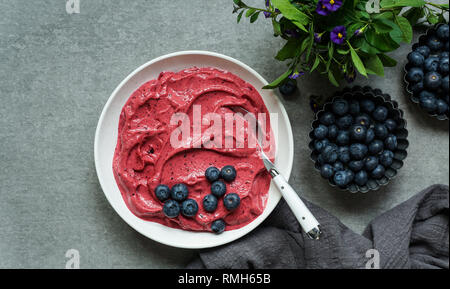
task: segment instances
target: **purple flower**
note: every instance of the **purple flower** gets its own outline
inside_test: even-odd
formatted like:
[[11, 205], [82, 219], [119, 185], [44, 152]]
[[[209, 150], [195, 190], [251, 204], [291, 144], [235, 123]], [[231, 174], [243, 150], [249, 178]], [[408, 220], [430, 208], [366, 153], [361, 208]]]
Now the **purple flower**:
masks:
[[342, 1], [336, 0], [321, 0], [323, 3], [323, 7], [324, 5], [327, 9], [328, 10], [332, 12], [337, 11], [342, 5]]
[[346, 37], [346, 30], [345, 26], [337, 26], [331, 31], [330, 36], [331, 40], [335, 43], [339, 45], [343, 44]]
[[272, 13], [270, 12], [264, 11], [263, 13], [265, 17], [266, 18], [267, 18], [271, 17]]
[[294, 80], [301, 76], [305, 74], [303, 71], [296, 71], [292, 73], [289, 77], [289, 78]]
[[331, 13], [327, 8], [323, 2], [327, 0], [320, 0], [317, 5], [316, 11], [319, 15], [326, 16], [330, 14]]
[[314, 33], [314, 40], [317, 44], [318, 43], [321, 41], [322, 35], [317, 33]]

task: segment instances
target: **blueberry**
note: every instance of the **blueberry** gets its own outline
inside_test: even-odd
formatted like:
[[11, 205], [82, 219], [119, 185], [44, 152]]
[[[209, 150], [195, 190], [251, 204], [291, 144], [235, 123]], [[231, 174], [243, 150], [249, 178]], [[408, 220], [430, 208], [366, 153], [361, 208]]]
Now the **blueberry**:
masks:
[[430, 72], [425, 75], [425, 79], [424, 83], [427, 88], [431, 90], [434, 90], [440, 87], [442, 82], [441, 76], [439, 73], [435, 72]]
[[177, 201], [173, 200], [168, 200], [164, 203], [163, 207], [163, 211], [166, 217], [170, 218], [174, 218], [178, 216], [180, 212], [180, 207]]
[[213, 182], [217, 181], [220, 177], [220, 170], [218, 168], [214, 167], [209, 167], [205, 172], [205, 176], [208, 181], [212, 183]]
[[387, 137], [388, 133], [388, 129], [387, 128], [384, 124], [380, 123], [376, 123], [374, 127], [375, 136], [379, 139], [383, 140]]
[[355, 176], [354, 180], [357, 185], [362, 186], [366, 185], [368, 181], [368, 175], [366, 171], [362, 170], [355, 174]]
[[343, 99], [337, 99], [333, 102], [332, 107], [332, 109], [335, 114], [339, 116], [342, 116], [349, 112], [349, 105], [347, 101]]
[[359, 143], [355, 143], [350, 146], [350, 155], [352, 159], [357, 160], [361, 160], [366, 156], [368, 152], [368, 148], [366, 145]]
[[384, 147], [384, 145], [382, 141], [380, 140], [375, 140], [369, 144], [369, 150], [370, 154], [375, 155], [383, 151]]
[[322, 153], [323, 157], [323, 159], [326, 163], [330, 163], [330, 164], [334, 163], [338, 159], [338, 155], [337, 150], [334, 146], [330, 145], [326, 146], [328, 147], [325, 147]]
[[371, 171], [371, 176], [376, 179], [378, 179], [382, 178], [385, 174], [385, 167], [383, 165], [379, 164], [380, 165], [377, 165], [375, 169]]
[[210, 189], [212, 194], [219, 198], [225, 194], [226, 192], [226, 187], [225, 183], [219, 180], [220, 181], [215, 181], [215, 182], [211, 184], [211, 188]]
[[447, 94], [448, 96], [449, 88], [449, 76], [447, 76], [442, 79], [442, 84], [441, 86], [444, 91], [448, 93]]
[[322, 124], [320, 124], [316, 129], [315, 127], [314, 134], [315, 138], [320, 140], [326, 138], [328, 134], [328, 127]]
[[333, 176], [334, 172], [334, 167], [328, 164], [324, 164], [321, 168], [320, 172], [322, 177], [328, 179]]
[[325, 161], [323, 157], [323, 154], [319, 154], [317, 157], [317, 163], [321, 165], [325, 164]]
[[372, 113], [375, 108], [375, 104], [372, 100], [368, 99], [362, 99], [360, 103], [361, 110], [367, 113]]
[[353, 117], [349, 114], [348, 114], [344, 116], [343, 116], [338, 119], [336, 123], [339, 128], [342, 129], [347, 129], [352, 125], [353, 121]]
[[386, 150], [380, 154], [379, 159], [380, 164], [381, 164], [386, 167], [387, 167], [391, 166], [393, 162], [394, 154], [392, 151]]
[[449, 26], [446, 24], [444, 24], [439, 26], [436, 32], [437, 37], [438, 37], [442, 40], [448, 40], [449, 38]]
[[187, 186], [184, 184], [180, 183], [173, 186], [171, 192], [171, 198], [176, 201], [180, 202], [184, 201], [187, 197], [189, 192]]
[[430, 54], [430, 48], [424, 45], [423, 46], [419, 46], [414, 50], [418, 52], [424, 56], [424, 58], [428, 58], [428, 57]]
[[181, 206], [181, 214], [187, 217], [192, 217], [196, 215], [198, 211], [198, 205], [196, 201], [192, 199], [188, 199], [184, 201]]
[[412, 92], [416, 94], [420, 93], [424, 88], [424, 82], [422, 81], [415, 83], [410, 83], [408, 86], [409, 90]]
[[355, 100], [351, 100], [349, 103], [349, 110], [350, 114], [354, 115], [354, 116], [359, 114], [360, 112], [360, 106], [359, 101]]
[[319, 151], [317, 152], [322, 152], [323, 150], [329, 143], [328, 139], [324, 139], [322, 140], [315, 140], [314, 142], [314, 146], [315, 150]]
[[343, 163], [347, 163], [351, 160], [350, 155], [349, 147], [347, 146], [340, 146], [338, 150], [338, 159]]
[[216, 210], [218, 204], [218, 200], [217, 199], [214, 195], [210, 194], [209, 194], [205, 196], [203, 200], [203, 207], [206, 212], [212, 212]]
[[439, 71], [443, 74], [445, 75], [449, 73], [449, 59], [448, 57], [446, 58], [441, 58], [440, 60], [439, 67]]
[[165, 200], [169, 199], [171, 193], [169, 187], [165, 185], [158, 185], [155, 190], [155, 194], [159, 201], [160, 200], [162, 202], [167, 201]]
[[447, 103], [443, 100], [441, 99], [437, 99], [436, 101], [437, 109], [437, 113], [441, 115], [442, 114], [446, 114], [448, 111], [449, 107]]
[[440, 51], [439, 57], [441, 60], [447, 58], [449, 58], [450, 54], [449, 51], [442, 51], [441, 53]]
[[334, 163], [333, 167], [334, 171], [337, 171], [344, 170], [344, 164], [342, 162], [338, 161]]
[[334, 181], [338, 186], [343, 187], [347, 186], [350, 182], [350, 178], [348, 172], [346, 171], [339, 171], [335, 173], [334, 177]]
[[371, 124], [371, 118], [366, 114], [360, 114], [355, 118], [354, 123], [357, 124], [365, 126], [367, 128], [369, 128]]
[[414, 51], [412, 52], [410, 52], [407, 57], [408, 60], [411, 65], [416, 67], [420, 67], [424, 64], [425, 58], [420, 52]]
[[386, 138], [384, 142], [385, 146], [387, 149], [392, 151], [396, 150], [398, 145], [397, 138], [395, 135], [391, 134], [389, 134], [387, 138]]
[[429, 35], [427, 41], [426, 40], [426, 44], [431, 50], [432, 51], [437, 51], [441, 50], [444, 46], [444, 44], [439, 38], [434, 35]]
[[364, 165], [364, 161], [360, 160], [356, 161], [352, 161], [348, 163], [348, 164], [349, 170], [350, 168], [353, 172], [357, 172], [363, 169]]
[[324, 112], [326, 113], [323, 113], [319, 120], [324, 125], [328, 126], [334, 124], [335, 120], [335, 117], [333, 113], [329, 112]]
[[291, 96], [297, 89], [297, 82], [293, 80], [288, 80], [288, 81], [282, 84], [279, 88], [280, 93], [284, 96]]
[[350, 135], [349, 131], [344, 130], [340, 130], [342, 131], [339, 131], [337, 136], [336, 141], [339, 145], [345, 145], [349, 143], [350, 141]]
[[365, 126], [359, 125], [353, 125], [350, 129], [350, 135], [353, 140], [360, 141], [364, 141], [366, 138], [367, 130]]
[[395, 131], [397, 128], [397, 124], [395, 120], [391, 119], [387, 119], [384, 124], [385, 124], [385, 125], [388, 129], [391, 132]]
[[450, 50], [450, 47], [449, 42], [448, 40], [445, 44], [445, 50], [448, 51]]
[[240, 202], [240, 198], [238, 194], [234, 193], [230, 193], [226, 195], [225, 196], [223, 200], [224, 205], [227, 210], [233, 210], [235, 209], [239, 206]]
[[439, 69], [440, 60], [438, 57], [432, 56], [428, 58], [427, 58], [424, 63], [424, 67], [425, 71], [429, 71], [427, 72], [434, 71], [438, 71]]
[[218, 234], [222, 233], [225, 229], [226, 225], [224, 221], [222, 219], [218, 219], [218, 220], [213, 221], [211, 225], [211, 229], [214, 233]]
[[348, 169], [346, 169], [345, 172], [346, 173], [348, 178], [348, 182], [350, 183], [354, 180], [355, 174], [354, 172]]
[[365, 169], [368, 171], [372, 171], [378, 166], [379, 162], [378, 158], [375, 156], [367, 156], [364, 161]]
[[430, 113], [434, 112], [437, 108], [436, 98], [434, 94], [430, 92], [426, 91], [422, 91], [419, 96], [419, 102], [420, 106]]
[[366, 144], [370, 144], [375, 138], [375, 133], [373, 129], [371, 128], [367, 130], [365, 142]]
[[410, 69], [409, 69], [407, 73], [406, 78], [408, 81], [416, 83], [422, 81], [424, 76], [424, 73], [422, 69], [420, 68], [414, 67]]
[[225, 181], [229, 182], [233, 181], [236, 177], [237, 173], [235, 168], [233, 166], [229, 165], [225, 166], [224, 166], [221, 171], [221, 176]]
[[378, 106], [374, 111], [372, 114], [373, 118], [378, 121], [385, 121], [387, 119], [388, 113], [388, 109], [386, 107], [382, 106]]
[[337, 137], [338, 133], [339, 130], [337, 126], [333, 124], [328, 127], [328, 138], [331, 139], [335, 139]]

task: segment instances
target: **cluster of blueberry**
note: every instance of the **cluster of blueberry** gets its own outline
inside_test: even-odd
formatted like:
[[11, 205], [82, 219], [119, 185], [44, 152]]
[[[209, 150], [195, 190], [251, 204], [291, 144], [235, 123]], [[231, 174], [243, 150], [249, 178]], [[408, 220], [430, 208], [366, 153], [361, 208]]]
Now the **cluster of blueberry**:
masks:
[[162, 202], [164, 202], [163, 209], [165, 216], [169, 218], [173, 218], [177, 217], [180, 213], [186, 217], [192, 217], [196, 215], [198, 211], [198, 206], [197, 202], [193, 199], [188, 199], [189, 192], [187, 186], [182, 183], [174, 185], [171, 190], [168, 186], [162, 184], [157, 186], [155, 190], [155, 194], [158, 199]]
[[339, 97], [334, 99], [330, 106], [325, 106], [325, 110], [319, 113], [319, 121], [312, 133], [314, 154], [317, 156], [316, 165], [320, 166], [321, 176], [342, 188], [346, 188], [354, 183], [359, 186], [364, 186], [372, 179], [379, 180], [385, 176], [386, 169], [394, 163], [394, 153], [398, 145], [396, 132], [398, 124], [390, 114], [389, 108], [382, 104], [378, 104], [373, 100], [365, 96], [360, 98], [353, 98], [348, 100]]
[[[215, 167], [209, 167], [205, 172], [205, 176], [207, 180], [211, 183], [211, 194], [206, 195], [203, 199], [203, 207], [205, 211], [209, 212], [213, 212], [217, 209], [218, 203], [218, 199], [223, 196], [223, 202], [224, 206], [227, 210], [231, 211], [237, 208], [240, 204], [240, 198], [238, 194], [234, 193], [228, 193], [227, 195], [226, 184], [219, 179], [222, 179], [227, 182], [231, 182], [235, 180], [237, 174], [236, 170], [233, 166], [227, 165], [220, 170]], [[213, 221], [211, 226], [211, 230], [216, 233], [222, 233], [225, 229], [225, 222], [221, 219]]]
[[408, 54], [408, 60], [406, 78], [408, 82], [408, 90], [414, 94], [422, 108], [432, 115], [446, 115], [448, 118], [449, 108], [449, 27], [446, 23], [434, 29], [431, 29], [427, 34], [420, 38], [419, 43], [413, 47], [413, 51]]

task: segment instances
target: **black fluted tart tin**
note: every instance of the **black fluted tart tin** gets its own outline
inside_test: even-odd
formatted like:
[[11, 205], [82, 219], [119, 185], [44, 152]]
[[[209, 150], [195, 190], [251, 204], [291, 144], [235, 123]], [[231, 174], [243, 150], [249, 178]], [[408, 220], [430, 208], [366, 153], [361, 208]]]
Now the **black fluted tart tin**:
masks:
[[[430, 113], [421, 108], [419, 104], [419, 96], [412, 92], [409, 88], [411, 83], [407, 80], [407, 73], [409, 69], [409, 67], [408, 62], [404, 67], [404, 75], [403, 79], [405, 87], [405, 90], [409, 96], [410, 100], [414, 103], [419, 106], [419, 108], [429, 115], [430, 116], [443, 121], [449, 120], [449, 116], [447, 112], [447, 114], [442, 114]], [[428, 36], [434, 33], [438, 29], [440, 25], [444, 25], [442, 24], [438, 24], [426, 30], [426, 32], [420, 36], [418, 42], [417, 42], [412, 45], [412, 50], [410, 51], [414, 51], [417, 47], [424, 45], [426, 40]], [[437, 55], [436, 53], [433, 54]]]
[[360, 186], [353, 182], [345, 188], [335, 185], [333, 178], [327, 180], [332, 187], [336, 187], [343, 191], [348, 191], [352, 193], [364, 193], [377, 190], [382, 186], [386, 185], [398, 174], [398, 170], [402, 168], [407, 155], [407, 148], [409, 147], [408, 136], [407, 123], [404, 117], [404, 113], [399, 107], [398, 103], [392, 100], [391, 96], [382, 92], [380, 89], [374, 89], [367, 86], [363, 87], [355, 86], [352, 88], [346, 88], [339, 92], [334, 93], [330, 101], [325, 103], [320, 110], [315, 113], [315, 117], [311, 124], [311, 130], [309, 134], [311, 140], [309, 146], [311, 151], [310, 158], [314, 162], [316, 170], [320, 173], [321, 166], [317, 160], [320, 153], [314, 148], [314, 131], [320, 123], [319, 118], [326, 112], [331, 111], [332, 104], [336, 99], [341, 98], [348, 100], [357, 99], [371, 99], [377, 105], [384, 105], [388, 110], [388, 117], [396, 121], [397, 127], [394, 133], [397, 137], [398, 146], [394, 153], [392, 165], [386, 168], [385, 175], [379, 179], [369, 179], [366, 185]]

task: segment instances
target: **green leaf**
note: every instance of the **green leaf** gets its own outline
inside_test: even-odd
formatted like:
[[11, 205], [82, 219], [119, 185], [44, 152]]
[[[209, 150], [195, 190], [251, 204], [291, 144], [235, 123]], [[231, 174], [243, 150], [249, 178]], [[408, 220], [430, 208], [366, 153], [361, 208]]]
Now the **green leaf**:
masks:
[[350, 45], [350, 50], [352, 61], [355, 67], [358, 71], [361, 74], [367, 77], [367, 73], [363, 63], [362, 61], [355, 50]]
[[336, 80], [334, 76], [332, 71], [330, 70], [328, 70], [328, 78], [329, 80], [334, 86], [339, 87], [339, 83]]
[[314, 63], [311, 68], [310, 71], [311, 72], [312, 72], [317, 68], [320, 63], [320, 59], [318, 55], [317, 54], [314, 62]]
[[351, 51], [348, 50], [336, 49], [337, 52], [342, 55], [346, 55]]
[[252, 8], [251, 8], [249, 9], [248, 9], [245, 15], [247, 18], [251, 16], [251, 15], [256, 12], [256, 9]]
[[382, 0], [380, 4], [381, 7], [384, 8], [403, 7], [421, 7], [425, 6], [426, 2], [423, 0]]
[[404, 42], [409, 43], [412, 41], [413, 36], [413, 32], [412, 27], [408, 20], [404, 17], [400, 16], [396, 16], [395, 19], [395, 21], [399, 27], [403, 34], [403, 38]]
[[305, 14], [299, 10], [293, 5], [291, 3], [289, 0], [272, 0], [272, 5], [280, 10], [284, 17], [293, 21], [297, 22], [303, 26], [308, 24], [309, 22], [309, 17]]
[[375, 74], [379, 76], [384, 77], [384, 67], [382, 62], [378, 57], [377, 55], [371, 55], [370, 57], [366, 58], [364, 62], [366, 69], [368, 73]]
[[282, 34], [281, 31], [281, 26], [279, 22], [277, 22], [275, 18], [272, 18], [273, 29], [274, 31], [274, 36], [278, 36]]
[[240, 5], [241, 4], [241, 0], [233, 0], [236, 5]]
[[[374, 28], [376, 32], [381, 34], [382, 33], [388, 33], [393, 30], [392, 26], [385, 23], [384, 22], [384, 21], [379, 20], [372, 23], [372, 27]], [[386, 20], [385, 18], [384, 20]]]
[[289, 77], [289, 76], [293, 71], [293, 69], [291, 68], [282, 75], [271, 83], [263, 87], [263, 89], [272, 89], [278, 87], [283, 81]]
[[290, 38], [283, 47], [274, 58], [280, 61], [284, 61], [287, 59], [293, 58], [295, 55], [300, 43], [298, 39], [292, 38]]
[[292, 21], [293, 25], [294, 24], [299, 28], [305, 32], [309, 33], [308, 32], [308, 31], [305, 27], [304, 25], [299, 22], [295, 21]]
[[397, 65], [397, 61], [394, 59], [390, 57], [385, 54], [379, 54], [378, 56], [381, 61], [382, 62], [384, 67], [393, 67]]
[[258, 18], [260, 14], [260, 12], [257, 12], [253, 14], [250, 18], [250, 23], [254, 23]]
[[427, 18], [428, 22], [431, 24], [436, 24], [440, 21], [439, 20], [438, 16], [437, 16], [433, 14], [429, 14]]
[[[387, 52], [392, 51], [398, 48], [399, 46], [390, 36], [390, 34], [377, 34], [374, 29], [368, 29], [364, 35], [365, 38], [368, 43], [369, 44], [381, 52]], [[402, 38], [402, 33], [401, 36]]]
[[409, 22], [412, 26], [416, 24], [420, 18], [421, 19], [425, 14], [424, 9], [416, 7], [415, 7], [408, 10], [404, 13], [403, 12], [403, 17], [407, 18]]
[[238, 14], [237, 19], [237, 23], [239, 23], [240, 22], [244, 12], [244, 10], [243, 10]]

